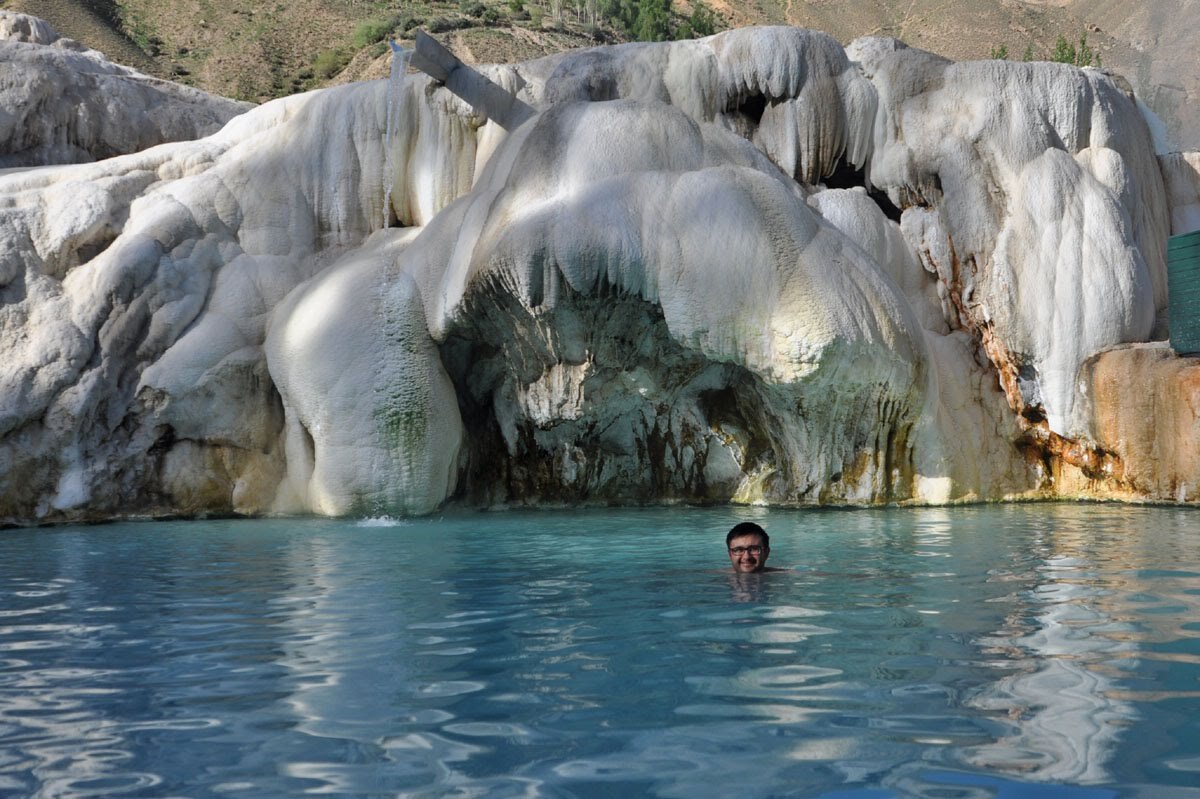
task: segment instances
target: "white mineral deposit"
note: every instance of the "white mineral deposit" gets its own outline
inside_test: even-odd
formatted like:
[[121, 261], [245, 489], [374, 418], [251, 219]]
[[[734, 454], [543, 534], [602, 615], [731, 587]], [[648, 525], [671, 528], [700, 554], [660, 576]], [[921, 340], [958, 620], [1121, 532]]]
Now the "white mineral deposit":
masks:
[[[1064, 496], [1197, 501], [1199, 431], [1138, 420], [1138, 442], [1114, 432], [1124, 413], [1142, 414], [1149, 386], [1111, 380], [1129, 346], [1167, 338], [1166, 237], [1200, 227], [1197, 155], [1158, 153], [1144, 112], [1119, 76], [1052, 63], [953, 62], [890, 39], [861, 39], [844, 48], [823, 33], [784, 27], [733, 29], [701, 40], [598, 47], [511, 65], [480, 66], [444, 81], [423, 73], [320, 90], [245, 109], [57, 45], [44, 23], [0, 11], [9, 39], [0, 43], [0, 164], [21, 168], [0, 175], [0, 518], [14, 524], [164, 513], [420, 514], [442, 507], [591, 502], [928, 503]], [[1194, 364], [1159, 348], [1152, 367], [1166, 403], [1198, 403], [1174, 376]], [[1173, 455], [1158, 464], [1142, 455], [1156, 436], [1170, 436]], [[46, 103], [49, 84], [66, 87], [67, 101]]]

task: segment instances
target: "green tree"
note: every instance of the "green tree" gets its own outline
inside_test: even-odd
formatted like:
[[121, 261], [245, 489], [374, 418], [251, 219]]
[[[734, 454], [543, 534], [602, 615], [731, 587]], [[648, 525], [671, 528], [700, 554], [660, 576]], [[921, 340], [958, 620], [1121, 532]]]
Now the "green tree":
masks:
[[690, 16], [683, 18], [672, 15], [671, 0], [591, 0], [598, 16], [633, 40], [646, 41], [662, 41], [711, 35], [717, 31], [717, 19], [713, 11], [704, 0], [692, 0]]
[[637, 15], [630, 32], [635, 39], [641, 41], [666, 41], [672, 38], [672, 31], [670, 11], [670, 0], [642, 0], [638, 5]]
[[631, 35], [638, 13], [639, 0], [601, 0], [598, 10], [601, 16], [606, 19], [615, 27]]
[[1055, 49], [1051, 56], [1050, 60], [1054, 62], [1070, 64], [1078, 67], [1097, 66], [1101, 65], [1099, 54], [1094, 51], [1087, 43], [1086, 32], [1080, 35], [1078, 47], [1061, 35], [1057, 38]]
[[1056, 41], [1055, 48], [1049, 60], [1058, 63], [1074, 64], [1076, 59], [1076, 47], [1063, 36], [1059, 35]]
[[712, 35], [716, 32], [716, 21], [714, 11], [702, 0], [694, 0], [691, 14], [687, 22], [693, 35], [700, 37]]
[[1077, 50], [1076, 61], [1076, 66], [1089, 66], [1094, 65], [1100, 67], [1100, 56], [1088, 45], [1087, 40], [1086, 33], [1081, 33], [1079, 45]]

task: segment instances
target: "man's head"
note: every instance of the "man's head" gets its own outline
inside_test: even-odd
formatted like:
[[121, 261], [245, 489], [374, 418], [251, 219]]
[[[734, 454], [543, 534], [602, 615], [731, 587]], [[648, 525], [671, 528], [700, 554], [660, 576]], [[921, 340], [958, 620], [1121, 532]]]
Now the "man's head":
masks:
[[726, 539], [729, 555], [734, 571], [740, 573], [750, 573], [763, 571], [770, 551], [768, 535], [762, 527], [752, 522], [743, 522], [734, 526], [727, 535]]

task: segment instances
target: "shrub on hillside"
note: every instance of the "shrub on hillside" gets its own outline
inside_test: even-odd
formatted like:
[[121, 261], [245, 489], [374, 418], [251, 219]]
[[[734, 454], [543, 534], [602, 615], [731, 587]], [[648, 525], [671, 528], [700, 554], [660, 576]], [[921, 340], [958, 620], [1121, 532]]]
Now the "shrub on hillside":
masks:
[[679, 17], [673, 13], [670, 0], [599, 0], [598, 9], [600, 16], [606, 19], [615, 27], [622, 30], [631, 38], [642, 41], [661, 41], [683, 39], [710, 35], [716, 32], [717, 20], [714, 11], [702, 0], [692, 0], [690, 17]]
[[431, 33], [440, 33], [471, 27], [471, 20], [462, 18], [438, 17], [433, 19], [428, 23], [427, 30]]
[[[1053, 62], [1069, 64], [1079, 67], [1093, 66], [1098, 67], [1102, 66], [1100, 54], [1088, 45], [1086, 33], [1080, 35], [1078, 45], [1069, 41], [1062, 35], [1058, 36], [1054, 51], [1044, 59]], [[1006, 45], [1002, 44], [998, 47], [992, 46], [989, 55], [989, 59], [1008, 59], [1009, 55]], [[1029, 62], [1035, 60], [1033, 45], [1029, 44], [1022, 55], [1022, 61]]]
[[357, 25], [353, 32], [351, 39], [352, 46], [356, 49], [361, 49], [382, 41], [388, 38], [392, 33], [403, 21], [399, 14], [384, 18], [375, 18], [363, 21]]
[[1055, 50], [1049, 60], [1056, 62], [1070, 64], [1080, 67], [1089, 66], [1101, 66], [1100, 56], [1087, 44], [1086, 32], [1080, 35], [1078, 46], [1070, 42], [1064, 37], [1060, 35], [1057, 40]]
[[325, 50], [318, 54], [313, 65], [313, 72], [319, 77], [323, 79], [331, 78], [343, 69], [350, 60], [350, 56], [342, 50], [335, 48]]

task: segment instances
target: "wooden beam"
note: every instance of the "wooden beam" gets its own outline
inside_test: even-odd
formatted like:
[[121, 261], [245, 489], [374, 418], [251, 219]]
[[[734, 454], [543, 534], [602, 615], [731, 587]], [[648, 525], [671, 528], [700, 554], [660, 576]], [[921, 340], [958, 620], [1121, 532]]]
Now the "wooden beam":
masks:
[[431, 36], [422, 31], [418, 31], [410, 65], [438, 81], [488, 119], [511, 131], [535, 113], [534, 109], [463, 62]]

